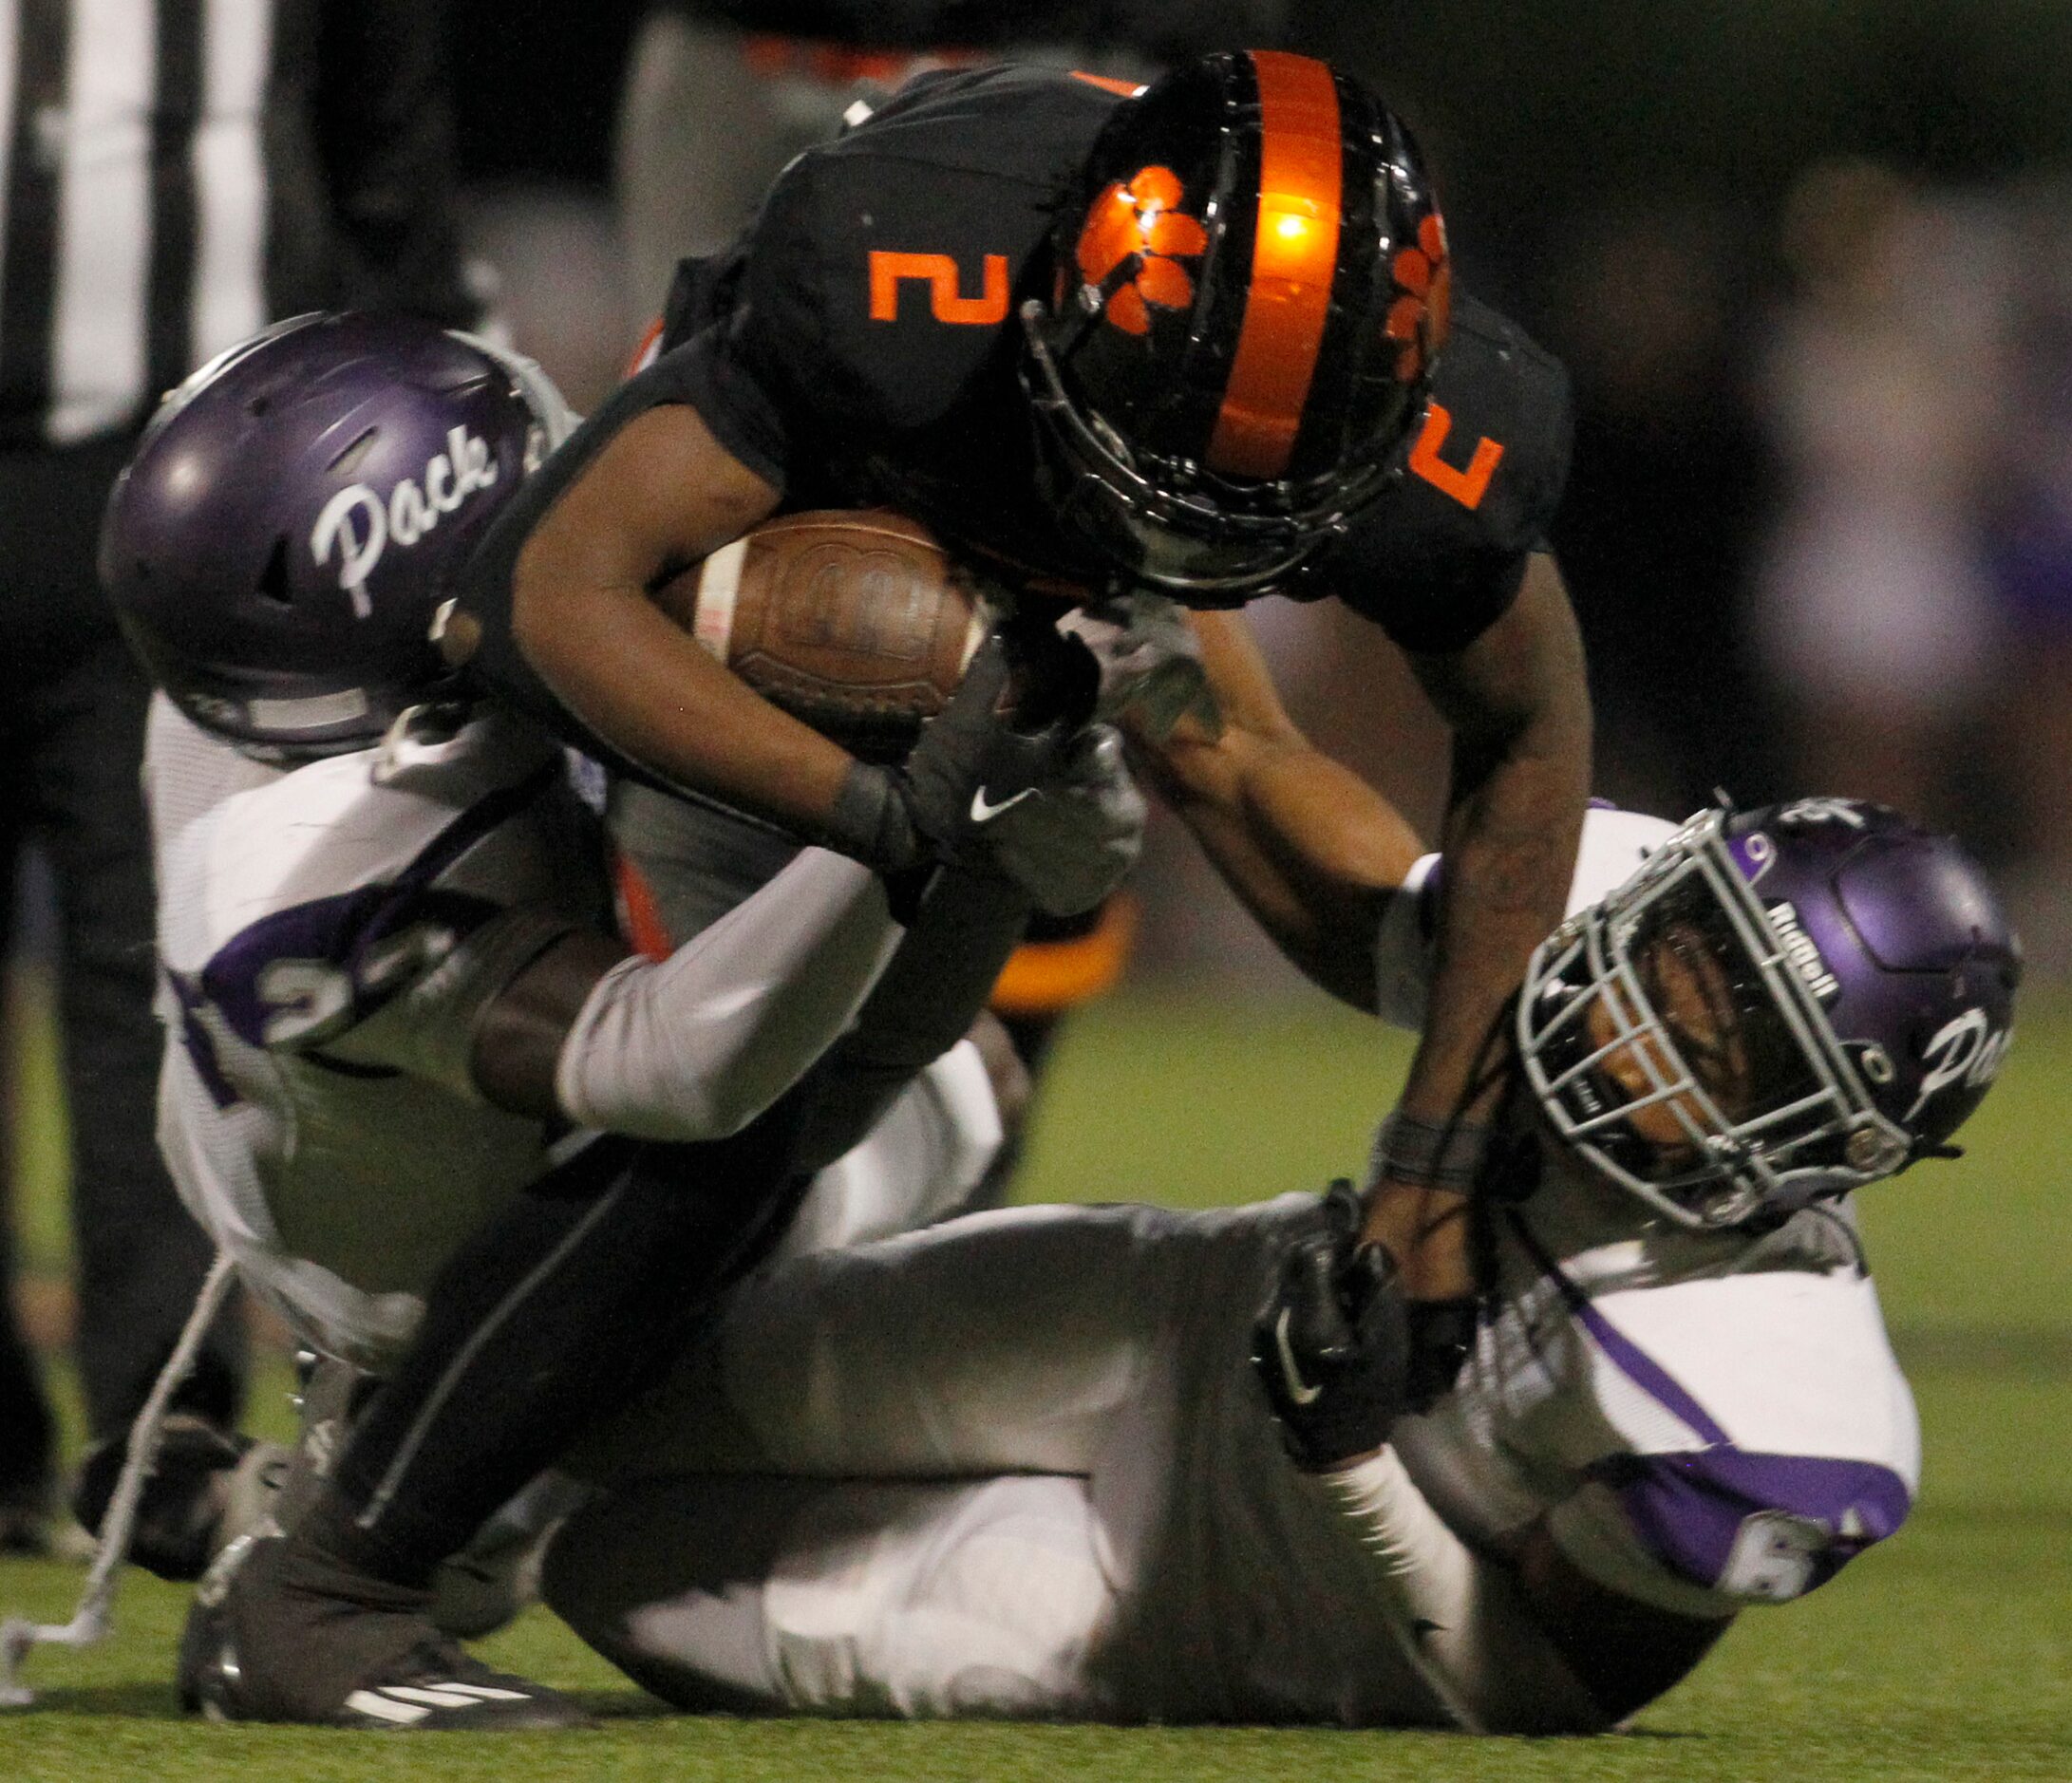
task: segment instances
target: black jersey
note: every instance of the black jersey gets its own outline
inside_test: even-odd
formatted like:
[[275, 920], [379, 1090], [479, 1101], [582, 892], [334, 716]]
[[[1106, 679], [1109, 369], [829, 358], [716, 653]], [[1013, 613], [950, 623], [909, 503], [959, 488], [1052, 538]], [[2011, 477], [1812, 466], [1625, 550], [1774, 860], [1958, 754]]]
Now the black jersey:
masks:
[[[1061, 530], [1043, 502], [1035, 419], [1020, 380], [1022, 301], [1051, 295], [1050, 230], [1101, 126], [1121, 98], [1114, 84], [1027, 66], [922, 75], [857, 128], [797, 158], [775, 183], [756, 219], [725, 256], [692, 266], [672, 299], [659, 359], [614, 396], [510, 504], [469, 572], [466, 605], [486, 622], [486, 671], [511, 693], [537, 692], [506, 645], [509, 573], [527, 531], [604, 439], [650, 406], [690, 404], [726, 450], [781, 492], [786, 509], [884, 504], [915, 516], [958, 548], [1046, 581], [1099, 587], [1114, 573]], [[1506, 318], [1460, 295], [1422, 425], [1403, 446], [1398, 477], [1303, 571], [1296, 594], [1336, 593], [1410, 649], [1450, 651], [1464, 648], [1506, 610], [1562, 489], [1570, 424], [1563, 371]]]

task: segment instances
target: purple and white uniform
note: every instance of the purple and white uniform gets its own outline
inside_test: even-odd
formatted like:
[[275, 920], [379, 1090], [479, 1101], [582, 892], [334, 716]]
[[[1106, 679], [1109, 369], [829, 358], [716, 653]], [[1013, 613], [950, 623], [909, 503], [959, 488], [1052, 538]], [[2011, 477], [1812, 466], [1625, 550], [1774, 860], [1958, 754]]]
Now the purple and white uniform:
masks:
[[[615, 1490], [569, 1524], [548, 1563], [548, 1600], [586, 1638], [650, 1687], [688, 1705], [910, 1716], [987, 1715], [1543, 1728], [1597, 1726], [1602, 1718], [1531, 1620], [1502, 1560], [1538, 1522], [1577, 1569], [1614, 1591], [1674, 1612], [1711, 1617], [1811, 1590], [1904, 1519], [1918, 1479], [1918, 1428], [1846, 1210], [1814, 1209], [1763, 1238], [1636, 1220], [1632, 1201], [1550, 1146], [1537, 1192], [1494, 1217], [1496, 1299], [1457, 1388], [1426, 1416], [1400, 1420], [1393, 1441], [1413, 1531], [1393, 1561], [1448, 1602], [1451, 1682], [1436, 1682], [1357, 1523], [1285, 1458], [1248, 1360], [1252, 1326], [1290, 1236], [1318, 1215], [1309, 1194], [1205, 1214], [1129, 1207], [1010, 1209], [845, 1251], [786, 1261], [739, 1289], [713, 1344], [578, 1459]], [[1601, 853], [1585, 902], [1625, 876], [1667, 825]]]
[[[160, 696], [152, 706], [145, 766], [160, 883], [160, 1011], [169, 1036], [160, 1077], [159, 1141], [185, 1203], [238, 1265], [244, 1281], [316, 1348], [381, 1373], [417, 1327], [424, 1286], [457, 1242], [551, 1162], [547, 1123], [490, 1106], [474, 1086], [470, 1057], [478, 1021], [514, 976], [566, 932], [610, 923], [600, 831], [557, 742], [492, 706], [455, 731], [405, 720], [377, 748], [273, 767], [199, 730]], [[787, 1254], [881, 1235], [939, 1216], [970, 1194], [1001, 1141], [997, 1111], [976, 1049], [962, 1043], [919, 1075], [865, 1140], [819, 1177], [781, 1248]], [[749, 897], [796, 852], [743, 855], [719, 846], [739, 821], [716, 813], [695, 881], [702, 928]], [[731, 1008], [763, 992], [767, 960], [743, 960], [739, 994], [712, 993]]]
[[1613, 1590], [1677, 1613], [1719, 1617], [1755, 1601], [1788, 1601], [1818, 1586], [1905, 1520], [1919, 1479], [1919, 1436], [1911, 1395], [1888, 1345], [1874, 1287], [1845, 1208], [1813, 1209], [1766, 1239], [1655, 1230], [1639, 1238], [1592, 1193], [1544, 1195], [1498, 1216], [1502, 1314], [1484, 1330], [1459, 1389], [1428, 1416], [1402, 1421], [1394, 1443], [1420, 1488], [1470, 1544], [1493, 1544], [1544, 1513], [1556, 1545], [1580, 1570]]
[[[1251, 1324], [1286, 1241], [1316, 1207], [1307, 1195], [1202, 1215], [1144, 1208], [1010, 1210], [777, 1267], [738, 1292], [718, 1344], [585, 1456], [582, 1469], [620, 1489], [569, 1527], [549, 1567], [549, 1603], [640, 1680], [691, 1704], [918, 1716], [992, 1713], [1141, 1719], [1444, 1724], [1449, 1714], [1400, 1641], [1355, 1529], [1285, 1459], [1247, 1361]], [[1638, 1237], [1616, 1192], [1562, 1173], [1500, 1230], [1502, 1299], [1458, 1388], [1428, 1416], [1399, 1422], [1395, 1449], [1466, 1567], [1485, 1726], [1590, 1725], [1592, 1715], [1491, 1558], [1540, 1518], [1575, 1567], [1615, 1591], [1689, 1615], [1800, 1596], [1901, 1523], [1918, 1479], [1915, 1415], [1845, 1219], [1815, 1211], [1763, 1241], [1662, 1229]]]
[[236, 1260], [245, 1282], [319, 1348], [378, 1371], [415, 1328], [426, 1282], [454, 1244], [546, 1165], [545, 1123], [491, 1107], [473, 1087], [468, 1060], [476, 1020], [514, 975], [568, 930], [602, 925], [608, 911], [595, 823], [570, 784], [561, 747], [518, 721], [492, 712], [451, 733], [401, 728], [380, 746], [278, 769], [254, 760], [189, 723], [161, 694], [153, 703], [144, 761], [160, 891], [160, 1004], [169, 1036], [160, 1076], [159, 1142], [188, 1208]]

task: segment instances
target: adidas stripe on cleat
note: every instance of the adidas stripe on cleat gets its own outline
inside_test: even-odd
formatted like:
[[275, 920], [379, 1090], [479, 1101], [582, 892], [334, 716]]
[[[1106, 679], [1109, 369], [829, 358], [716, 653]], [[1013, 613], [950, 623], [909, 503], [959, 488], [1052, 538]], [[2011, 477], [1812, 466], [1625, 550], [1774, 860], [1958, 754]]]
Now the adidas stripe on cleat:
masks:
[[[346, 1699], [339, 1717], [345, 1724], [397, 1729], [427, 1730], [558, 1728], [580, 1723], [583, 1718], [562, 1697], [514, 1678], [494, 1684], [437, 1675], [414, 1682], [383, 1684], [355, 1690]], [[482, 1668], [482, 1678], [502, 1678]]]
[[234, 1543], [197, 1589], [177, 1666], [181, 1706], [216, 1721], [284, 1722], [394, 1731], [539, 1731], [586, 1725], [591, 1717], [561, 1693], [481, 1664], [429, 1620], [430, 1593], [341, 1574], [312, 1578], [278, 1534], [257, 1534]]

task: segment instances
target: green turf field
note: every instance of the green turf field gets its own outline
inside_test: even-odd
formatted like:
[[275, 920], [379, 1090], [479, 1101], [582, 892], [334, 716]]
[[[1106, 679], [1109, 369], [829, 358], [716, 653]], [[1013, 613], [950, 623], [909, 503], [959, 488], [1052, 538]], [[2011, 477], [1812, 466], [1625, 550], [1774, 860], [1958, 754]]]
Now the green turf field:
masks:
[[[1923, 1501], [1902, 1534], [1802, 1605], [1748, 1614], [1693, 1679], [1640, 1717], [1635, 1733], [1591, 1741], [1472, 1741], [1449, 1736], [1248, 1730], [1146, 1730], [750, 1722], [666, 1717], [537, 1611], [488, 1649], [494, 1660], [590, 1695], [605, 1725], [567, 1736], [395, 1736], [185, 1725], [174, 1717], [166, 1680], [183, 1594], [141, 1577], [125, 1586], [118, 1639], [93, 1653], [41, 1652], [32, 1662], [40, 1707], [0, 1724], [0, 1779], [361, 1778], [710, 1778], [731, 1783], [842, 1776], [1175, 1783], [1243, 1780], [1625, 1778], [1762, 1779], [2072, 1778], [2072, 1485], [2063, 1459], [2072, 1419], [2072, 1211], [2059, 1170], [2072, 1099], [2072, 1005], [2029, 1012], [2002, 1084], [1966, 1135], [1976, 1154], [1875, 1192], [1864, 1211], [1886, 1306], [1921, 1402], [1928, 1455]], [[1030, 1198], [1151, 1199], [1196, 1205], [1269, 1194], [1353, 1169], [1403, 1054], [1376, 1048], [1373, 1029], [1312, 1002], [1239, 1013], [1225, 1005], [1133, 1000], [1088, 1017], [1070, 1036], [1050, 1083], [1026, 1181]], [[0, 1606], [55, 1619], [67, 1614], [79, 1573], [56, 1564], [0, 1563]], [[59, 1224], [47, 1210], [30, 1210], [45, 1255]]]

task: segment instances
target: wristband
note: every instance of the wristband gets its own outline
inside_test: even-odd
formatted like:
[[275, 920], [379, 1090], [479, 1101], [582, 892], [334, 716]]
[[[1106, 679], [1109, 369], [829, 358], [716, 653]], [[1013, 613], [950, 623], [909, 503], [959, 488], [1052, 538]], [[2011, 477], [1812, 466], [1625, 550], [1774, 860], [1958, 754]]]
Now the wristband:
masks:
[[1480, 1122], [1434, 1123], [1410, 1117], [1398, 1110], [1385, 1118], [1376, 1135], [1370, 1161], [1370, 1180], [1387, 1179], [1448, 1190], [1464, 1194], [1474, 1191], [1494, 1129]]
[[857, 761], [849, 769], [822, 826], [823, 845], [883, 873], [898, 873], [922, 861], [924, 851], [905, 804], [898, 795], [892, 773], [883, 767]]

